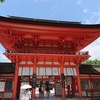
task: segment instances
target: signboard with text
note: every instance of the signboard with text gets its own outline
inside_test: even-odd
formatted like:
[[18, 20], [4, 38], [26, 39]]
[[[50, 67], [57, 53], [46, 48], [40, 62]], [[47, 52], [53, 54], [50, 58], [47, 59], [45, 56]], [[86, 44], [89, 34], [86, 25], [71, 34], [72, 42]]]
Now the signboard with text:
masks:
[[63, 87], [65, 87], [65, 78], [64, 74], [61, 74], [62, 86]]
[[56, 83], [56, 95], [61, 95], [62, 94], [61, 85], [60, 83]]
[[36, 74], [33, 74], [32, 79], [32, 88], [35, 88], [36, 86], [36, 76], [37, 78]]

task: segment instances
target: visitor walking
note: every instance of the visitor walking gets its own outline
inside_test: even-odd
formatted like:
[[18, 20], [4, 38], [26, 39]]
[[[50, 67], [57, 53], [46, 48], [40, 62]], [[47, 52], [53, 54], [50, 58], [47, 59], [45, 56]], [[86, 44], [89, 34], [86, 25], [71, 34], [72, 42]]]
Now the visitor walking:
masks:
[[42, 98], [42, 88], [40, 84], [39, 91], [39, 98]]
[[46, 88], [45, 91], [46, 89], [47, 98], [49, 98], [50, 92], [49, 86], [47, 85], [46, 84]]

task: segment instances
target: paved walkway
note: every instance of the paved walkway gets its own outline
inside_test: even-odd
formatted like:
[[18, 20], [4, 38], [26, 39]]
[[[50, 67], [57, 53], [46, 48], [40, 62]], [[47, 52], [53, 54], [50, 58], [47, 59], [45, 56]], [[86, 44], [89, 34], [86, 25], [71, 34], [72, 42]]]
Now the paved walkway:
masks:
[[[50, 94], [50, 97], [48, 99], [46, 96], [46, 94], [45, 94], [43, 99], [38, 97], [40, 96], [37, 94], [35, 99], [31, 99], [34, 100], [93, 100], [90, 98], [80, 98], [82, 99], [78, 98], [64, 98], [64, 99], [59, 96], [54, 96], [54, 94]], [[95, 100], [97, 99], [92, 99]], [[99, 98], [98, 100], [100, 100]]]
[[31, 99], [34, 100], [100, 100], [100, 98], [96, 98], [98, 99], [94, 98], [96, 99], [86, 98], [80, 98], [82, 99], [78, 98], [66, 98], [62, 99], [61, 97], [53, 97], [51, 98], [47, 98], [39, 99], [41, 98]]
[[[82, 99], [78, 98], [66, 98], [62, 99], [60, 96], [54, 96], [54, 90], [51, 90], [50, 93], [50, 97], [48, 98], [46, 97], [46, 93], [44, 93], [44, 98], [43, 99], [39, 98], [39, 93], [37, 88], [36, 93], [36, 98], [32, 100], [93, 100], [90, 98], [80, 98]], [[99, 98], [99, 100], [100, 100], [100, 99]]]
[[96, 99], [86, 98], [80, 98], [82, 99], [78, 98], [66, 98], [62, 99], [61, 97], [54, 97], [50, 98], [42, 98], [44, 99], [36, 98], [31, 100], [100, 100], [100, 98]]
[[54, 96], [54, 90], [52, 91], [50, 91], [50, 97], [48, 98], [46, 98], [46, 93], [44, 94], [44, 98], [43, 99], [39, 98], [39, 94], [37, 89], [36, 94], [36, 98], [31, 100], [100, 100], [100, 98], [98, 99], [85, 98], [80, 98], [82, 99], [78, 98], [65, 98], [63, 99], [59, 96]]

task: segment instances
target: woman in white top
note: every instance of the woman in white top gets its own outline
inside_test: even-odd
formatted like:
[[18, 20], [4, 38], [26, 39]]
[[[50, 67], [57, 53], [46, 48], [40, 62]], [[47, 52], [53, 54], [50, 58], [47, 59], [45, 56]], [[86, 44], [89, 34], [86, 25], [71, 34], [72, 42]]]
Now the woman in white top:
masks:
[[26, 89], [23, 95], [21, 100], [31, 100], [31, 91], [30, 93], [29, 89]]

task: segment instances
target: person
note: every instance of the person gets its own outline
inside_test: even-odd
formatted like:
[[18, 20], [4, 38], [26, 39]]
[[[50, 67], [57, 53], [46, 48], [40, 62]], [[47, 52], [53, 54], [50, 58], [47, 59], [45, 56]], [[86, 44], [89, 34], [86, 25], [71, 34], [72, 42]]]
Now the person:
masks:
[[24, 92], [23, 96], [22, 96], [21, 100], [31, 100], [31, 91], [28, 89], [27, 88]]
[[47, 97], [48, 98], [49, 98], [50, 92], [49, 86], [47, 84], [45, 91], [46, 89]]
[[42, 89], [40, 84], [39, 91], [39, 98], [42, 98]]
[[24, 93], [21, 99], [21, 100], [25, 100], [25, 95]]
[[41, 91], [42, 95], [42, 98], [44, 98], [44, 97], [45, 85], [43, 83], [41, 88], [42, 92]]
[[31, 94], [32, 94], [30, 90], [28, 89], [26, 94], [27, 100], [31, 100]]

